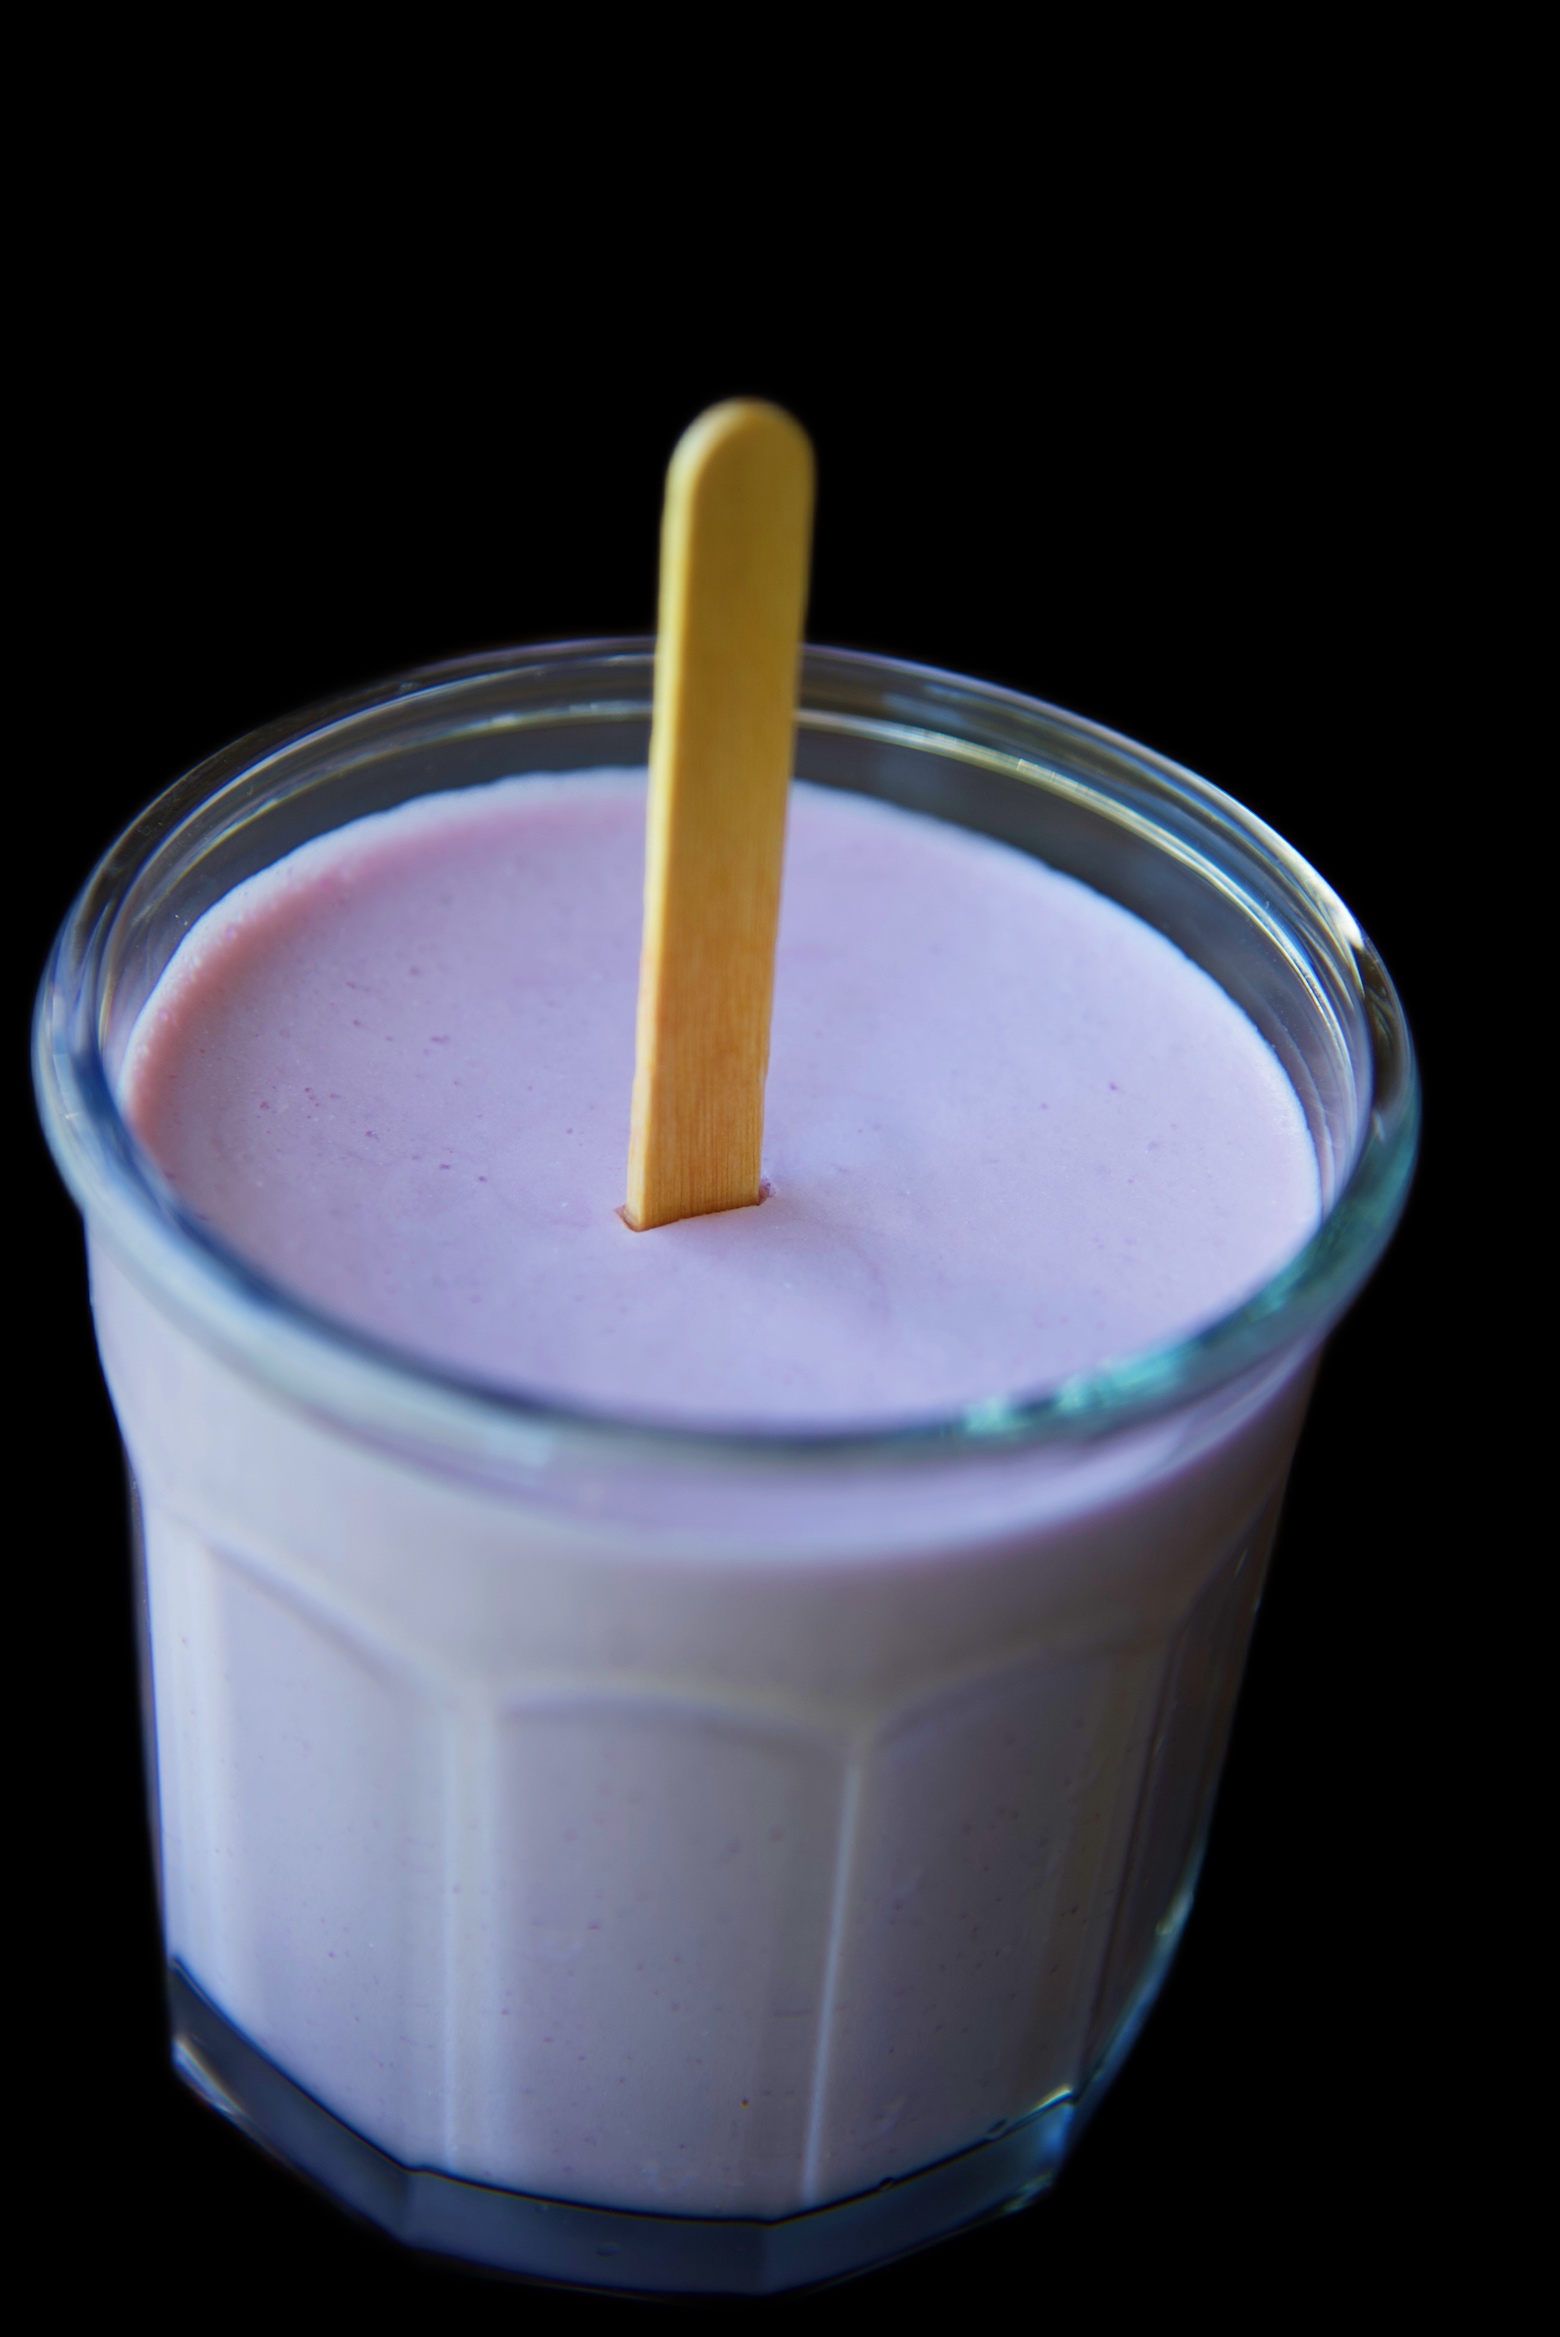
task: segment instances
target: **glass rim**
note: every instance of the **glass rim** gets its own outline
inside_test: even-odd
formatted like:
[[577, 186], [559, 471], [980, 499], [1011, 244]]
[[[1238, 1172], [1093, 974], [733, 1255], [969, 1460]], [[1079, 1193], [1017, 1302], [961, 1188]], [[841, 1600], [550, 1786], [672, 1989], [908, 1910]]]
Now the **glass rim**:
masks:
[[[1319, 1342], [1363, 1286], [1396, 1227], [1414, 1174], [1421, 1112], [1410, 1030], [1385, 966], [1341, 898], [1289, 843], [1234, 798], [1185, 767], [1102, 724], [1004, 686], [873, 652], [805, 647], [797, 727], [865, 731], [1089, 795], [1099, 810], [1135, 823], [1105, 792], [1023, 753], [926, 720], [928, 713], [1047, 724], [1120, 764], [1210, 832], [1225, 828], [1304, 904], [1351, 975], [1370, 1043], [1371, 1094], [1360, 1098], [1361, 1141], [1312, 1235], [1254, 1294], [1206, 1325], [1035, 1393], [990, 1398], [943, 1415], [869, 1426], [727, 1427], [591, 1409], [467, 1376], [360, 1330], [272, 1280], [190, 1215], [133, 1136], [120, 1110], [100, 1044], [103, 977], [115, 921], [138, 875], [191, 817], [273, 760], [400, 702], [438, 700], [527, 668], [653, 668], [653, 636], [530, 643], [426, 664], [334, 696], [250, 732], [201, 760], [151, 801], [105, 850], [62, 923], [41, 981], [34, 1021], [33, 1073], [41, 1121], [56, 1163], [90, 1229], [99, 1228], [218, 1349], [289, 1396], [363, 1430], [459, 1462], [506, 1455], [531, 1470], [569, 1449], [598, 1458], [757, 1462], [947, 1458], [1098, 1439], [1216, 1394]], [[905, 695], [904, 720], [856, 720], [808, 706], [808, 688], [830, 678], [891, 684]], [[648, 716], [648, 690], [642, 704], [621, 699], [574, 708], [576, 715]]]

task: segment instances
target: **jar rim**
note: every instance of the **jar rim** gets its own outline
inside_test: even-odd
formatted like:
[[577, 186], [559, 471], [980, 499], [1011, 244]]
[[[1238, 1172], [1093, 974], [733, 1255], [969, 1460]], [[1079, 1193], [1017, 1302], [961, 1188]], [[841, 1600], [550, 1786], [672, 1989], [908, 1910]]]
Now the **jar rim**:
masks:
[[1217, 1393], [1317, 1344], [1367, 1280], [1401, 1216], [1417, 1154], [1421, 1102], [1412, 1039], [1387, 970], [1343, 901], [1291, 846], [1234, 798], [1166, 757], [1104, 726], [1000, 685], [869, 652], [808, 647], [804, 654], [798, 727], [846, 724], [817, 701], [856, 692], [877, 706], [874, 731], [1062, 782], [1035, 757], [1035, 733], [1072, 741], [1196, 829], [1232, 837], [1303, 910], [1352, 986], [1369, 1037], [1370, 1095], [1359, 1097], [1361, 1139], [1311, 1238], [1248, 1299], [1199, 1329], [1033, 1394], [986, 1400], [945, 1415], [885, 1425], [731, 1428], [595, 1410], [480, 1381], [376, 1338], [284, 1289], [192, 1217], [128, 1130], [101, 1047], [114, 924], [138, 875], [191, 817], [283, 756], [397, 706], [433, 707], [527, 670], [651, 678], [654, 639], [629, 637], [528, 644], [418, 667], [325, 701], [246, 735], [199, 763], [149, 804], [104, 853], [63, 923], [40, 986], [34, 1025], [34, 1078], [41, 1120], [58, 1167], [89, 1225], [202, 1336], [243, 1367], [364, 1433], [456, 1462], [510, 1459], [530, 1471], [569, 1450], [582, 1458], [745, 1463], [909, 1460], [1095, 1440]]

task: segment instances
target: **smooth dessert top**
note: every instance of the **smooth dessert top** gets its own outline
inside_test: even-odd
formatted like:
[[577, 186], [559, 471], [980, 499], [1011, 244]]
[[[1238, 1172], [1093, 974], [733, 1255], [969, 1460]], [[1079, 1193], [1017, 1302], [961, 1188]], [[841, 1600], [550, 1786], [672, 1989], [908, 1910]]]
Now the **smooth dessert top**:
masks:
[[1208, 1324], [1258, 1288], [1316, 1228], [1318, 1166], [1297, 1098], [1274, 1054], [1232, 999], [1160, 934], [1106, 898], [1012, 849], [917, 814], [798, 782], [792, 796], [767, 1102], [764, 1204], [634, 1234], [622, 1223], [643, 883], [644, 775], [604, 772], [441, 793], [344, 826], [238, 887], [188, 933], [141, 1015], [120, 1083], [131, 1125], [196, 1215], [273, 1280], [364, 1331], [470, 1377], [588, 1410], [728, 1427], [888, 1426], [1031, 1393]]

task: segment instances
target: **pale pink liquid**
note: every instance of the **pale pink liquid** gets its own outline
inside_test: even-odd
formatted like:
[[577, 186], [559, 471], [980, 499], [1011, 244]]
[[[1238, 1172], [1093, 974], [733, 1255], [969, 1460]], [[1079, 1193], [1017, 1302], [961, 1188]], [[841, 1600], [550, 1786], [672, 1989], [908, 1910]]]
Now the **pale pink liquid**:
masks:
[[[1309, 1374], [1305, 1351], [1116, 1436], [875, 1458], [869, 1467], [714, 1460], [528, 1432], [524, 1451], [428, 1464], [389, 1419], [347, 1417], [197, 1334], [94, 1237], [99, 1341], [141, 1497], [156, 1700], [163, 1895], [169, 1953], [253, 2040], [324, 2105], [401, 2160], [532, 2193], [680, 2213], [788, 2215], [923, 2167], [1032, 2112], [1061, 2117], [1131, 2024], [1179, 1924]], [[237, 889], [189, 933], [142, 1015], [123, 1078], [133, 1125], [183, 1195], [234, 1247], [319, 1308], [458, 1371], [592, 1408], [736, 1425], [894, 1422], [1045, 1386], [1208, 1321], [1263, 1282], [1315, 1225], [1319, 1175], [1297, 1099], [1260, 1035], [1214, 983], [1132, 915], [1017, 853], [910, 814], [800, 785], [793, 796], [761, 1206], [636, 1235], [621, 1224], [639, 944], [644, 785], [622, 772], [443, 795], [343, 828]]]

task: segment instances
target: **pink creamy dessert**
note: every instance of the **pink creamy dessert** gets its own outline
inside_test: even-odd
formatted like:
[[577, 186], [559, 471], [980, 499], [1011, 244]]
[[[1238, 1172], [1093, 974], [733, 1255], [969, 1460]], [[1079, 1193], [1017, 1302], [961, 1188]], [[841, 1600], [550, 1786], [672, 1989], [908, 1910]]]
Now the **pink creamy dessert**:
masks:
[[1318, 1170], [1298, 1100], [1276, 1058], [1238, 1006], [1169, 942], [1115, 903], [1007, 847], [904, 810], [799, 783], [792, 798], [766, 1123], [767, 1203], [635, 1236], [622, 1223], [644, 848], [643, 780], [605, 773], [556, 781], [528, 779], [420, 800], [324, 836], [238, 888], [188, 935], [142, 1016], [123, 1078], [132, 1124], [186, 1201], [243, 1255], [321, 1309], [456, 1371], [572, 1406], [726, 1425], [888, 1424], [1043, 1389], [1214, 1320], [1259, 1287], [1314, 1229], [1319, 1213]]
[[[94, 1232], [94, 1309], [144, 1518], [167, 1952], [200, 1991], [314, 2100], [398, 2161], [533, 2195], [669, 2214], [775, 2218], [866, 2193], [1029, 2121], [1039, 2182], [1080, 2099], [1128, 2039], [1181, 1924], [1313, 1356], [1305, 1344], [1125, 1430], [1029, 1446], [885, 1447], [847, 1465], [534, 1432], [428, 1463], [403, 1415], [350, 1418], [200, 1334]], [[911, 1422], [1046, 1387], [1209, 1322], [1263, 1283], [1318, 1221], [1318, 1169], [1297, 1097], [1258, 1031], [1207, 975], [1120, 906], [1010, 849], [915, 814], [801, 784], [793, 792], [767, 1114], [765, 1203], [639, 1235], [622, 1225], [641, 906], [643, 775], [606, 772], [439, 794], [338, 829], [241, 885], [189, 931], [142, 1012], [120, 1082], [135, 1130], [189, 1205], [280, 1286], [381, 1340], [470, 1377], [592, 1411], [766, 1430]]]

